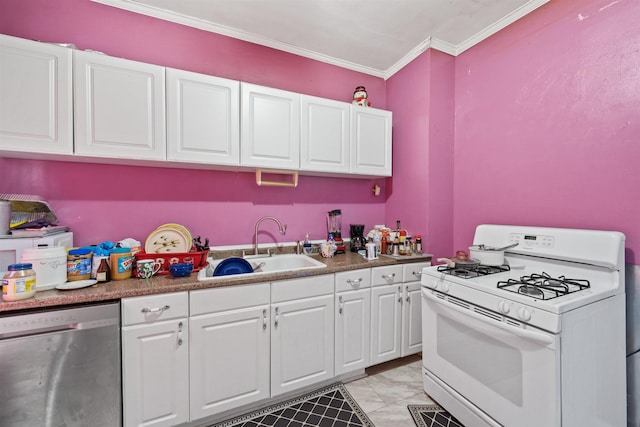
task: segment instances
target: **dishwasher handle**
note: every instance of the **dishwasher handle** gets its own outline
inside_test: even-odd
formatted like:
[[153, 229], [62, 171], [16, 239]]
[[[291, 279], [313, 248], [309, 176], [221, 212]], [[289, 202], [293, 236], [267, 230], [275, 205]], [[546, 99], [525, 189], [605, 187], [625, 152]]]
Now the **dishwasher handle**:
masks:
[[35, 313], [12, 315], [0, 317], [0, 340], [17, 337], [38, 335], [68, 331], [83, 330], [120, 325], [119, 303], [106, 303], [108, 304], [93, 305], [76, 308], [43, 311]]

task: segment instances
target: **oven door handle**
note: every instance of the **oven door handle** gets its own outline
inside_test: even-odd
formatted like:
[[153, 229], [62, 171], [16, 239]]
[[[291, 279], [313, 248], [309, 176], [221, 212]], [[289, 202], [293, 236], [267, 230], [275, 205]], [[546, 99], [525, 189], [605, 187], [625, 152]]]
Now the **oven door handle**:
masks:
[[[554, 344], [554, 337], [546, 334], [527, 330], [511, 326], [500, 321], [493, 321], [489, 320], [484, 316], [475, 313], [475, 312], [459, 307], [433, 296], [429, 290], [423, 288], [422, 292], [423, 296], [427, 299], [443, 308], [462, 314], [477, 321], [493, 326], [511, 334], [516, 335], [527, 340], [534, 341], [540, 344], [547, 346]], [[473, 327], [470, 323], [468, 326]]]

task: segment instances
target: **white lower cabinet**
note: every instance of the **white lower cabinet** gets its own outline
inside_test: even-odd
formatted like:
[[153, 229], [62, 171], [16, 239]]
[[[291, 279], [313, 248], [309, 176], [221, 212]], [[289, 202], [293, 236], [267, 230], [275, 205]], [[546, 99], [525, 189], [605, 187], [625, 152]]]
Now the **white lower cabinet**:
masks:
[[422, 268], [430, 266], [430, 262], [403, 264], [403, 274], [402, 295], [403, 299], [402, 318], [402, 339], [401, 358], [422, 351], [422, 328], [421, 305], [421, 285], [420, 281]]
[[372, 268], [371, 313], [371, 357], [370, 364], [374, 365], [401, 357], [402, 283], [402, 266], [388, 266]]
[[189, 421], [189, 359], [188, 338], [189, 334], [188, 315], [188, 294], [184, 292], [131, 298], [122, 300], [122, 328], [123, 422], [125, 427], [138, 426], [169, 427]]
[[334, 275], [321, 275], [309, 278], [286, 280], [272, 283], [271, 321], [272, 325], [271, 348], [271, 395], [275, 396], [334, 377], [334, 313], [333, 309], [334, 287]]
[[270, 397], [270, 343], [269, 310], [270, 288], [268, 282], [234, 287], [224, 287], [190, 292], [191, 311], [190, 326], [191, 335], [190, 350], [190, 407], [191, 419], [195, 420]]
[[365, 368], [369, 366], [370, 356], [370, 327], [371, 305], [371, 278], [370, 269], [336, 273], [335, 278], [336, 283], [335, 304], [335, 376]]

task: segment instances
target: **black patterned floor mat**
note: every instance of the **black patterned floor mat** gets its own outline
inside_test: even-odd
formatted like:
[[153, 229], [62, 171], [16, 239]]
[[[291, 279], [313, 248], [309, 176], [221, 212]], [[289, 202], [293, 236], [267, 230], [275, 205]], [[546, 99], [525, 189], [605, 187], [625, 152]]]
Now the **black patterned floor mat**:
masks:
[[460, 422], [445, 410], [438, 405], [408, 405], [407, 407], [412, 416], [417, 427], [464, 427]]
[[342, 383], [337, 383], [296, 398], [274, 405], [210, 426], [211, 427], [335, 427], [375, 427], [348, 392]]

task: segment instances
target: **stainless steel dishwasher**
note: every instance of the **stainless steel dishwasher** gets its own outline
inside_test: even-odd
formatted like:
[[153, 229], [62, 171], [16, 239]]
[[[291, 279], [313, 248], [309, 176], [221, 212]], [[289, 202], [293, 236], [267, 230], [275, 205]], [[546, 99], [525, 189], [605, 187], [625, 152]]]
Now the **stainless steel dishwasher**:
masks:
[[0, 390], [0, 424], [4, 427], [81, 427], [122, 426], [120, 331], [120, 305], [116, 303], [75, 306], [64, 309], [33, 311], [23, 314], [9, 314], [0, 316], [0, 370], [2, 374]]

